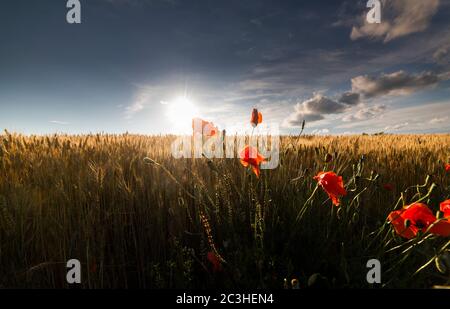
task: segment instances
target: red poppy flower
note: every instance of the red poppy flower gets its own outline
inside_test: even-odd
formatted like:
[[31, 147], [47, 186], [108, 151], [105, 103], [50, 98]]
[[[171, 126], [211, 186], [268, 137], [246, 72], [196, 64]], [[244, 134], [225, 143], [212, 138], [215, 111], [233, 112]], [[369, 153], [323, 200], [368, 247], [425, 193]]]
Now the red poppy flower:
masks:
[[392, 184], [386, 183], [388, 184], [383, 184], [383, 188], [387, 191], [392, 191], [394, 190], [394, 186]]
[[240, 156], [240, 160], [241, 164], [245, 167], [251, 166], [252, 170], [258, 178], [260, 174], [260, 164], [265, 161], [265, 159], [262, 155], [258, 153], [257, 149], [254, 147], [247, 146], [241, 151]]
[[450, 216], [450, 199], [445, 201], [440, 204], [440, 211], [444, 213], [444, 217], [447, 218], [449, 218]]
[[214, 126], [215, 125], [211, 122], [206, 121], [199, 118], [194, 118], [192, 121], [193, 134], [197, 133], [210, 137], [215, 136], [218, 132], [218, 128]]
[[448, 164], [445, 164], [445, 168], [446, 172], [450, 172], [450, 163], [446, 163]]
[[251, 124], [254, 128], [255, 127], [259, 124], [262, 123], [262, 115], [255, 107], [252, 112], [251, 119]]
[[333, 172], [321, 172], [313, 179], [317, 180], [319, 184], [329, 196], [335, 206], [340, 206], [340, 196], [346, 196], [347, 192], [344, 187], [342, 177], [337, 175]]
[[212, 266], [213, 272], [218, 272], [222, 270], [222, 264], [220, 260], [215, 253], [210, 251], [210, 252], [207, 253], [207, 258], [209, 262], [210, 262]]
[[446, 237], [450, 235], [450, 222], [443, 220], [436, 223], [437, 219], [436, 218], [426, 204], [420, 203], [414, 203], [401, 210], [391, 212], [388, 217], [388, 219], [393, 226], [397, 234], [405, 238], [410, 239], [416, 237], [419, 232], [424, 232], [433, 224], [434, 224], [430, 229], [430, 233]]

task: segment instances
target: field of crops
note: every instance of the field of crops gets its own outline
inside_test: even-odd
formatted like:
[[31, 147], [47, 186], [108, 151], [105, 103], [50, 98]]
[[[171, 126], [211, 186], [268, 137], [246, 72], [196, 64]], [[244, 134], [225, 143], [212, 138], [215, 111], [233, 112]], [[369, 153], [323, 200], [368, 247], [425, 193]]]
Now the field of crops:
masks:
[[[409, 287], [430, 288], [436, 285], [450, 285], [450, 237], [424, 232], [410, 239], [400, 236], [386, 219], [391, 212], [417, 201], [427, 204], [435, 216], [441, 203], [450, 198], [450, 174], [445, 167], [450, 155], [450, 135], [364, 136], [323, 137], [313, 136], [286, 136], [281, 139], [280, 164], [275, 170], [262, 170], [258, 178], [237, 159], [176, 159], [172, 157], [170, 146], [175, 136], [100, 135], [78, 136], [22, 136], [5, 132], [0, 138], [0, 287], [68, 287], [66, 261], [77, 258], [82, 264], [82, 288], [140, 287], [145, 288], [251, 288], [334, 287], [366, 288], [379, 287]], [[334, 206], [326, 193], [313, 177], [323, 171], [331, 171], [342, 176], [347, 194], [341, 198], [340, 206]], [[382, 269], [381, 284], [370, 285], [366, 279], [369, 259], [379, 259]]]

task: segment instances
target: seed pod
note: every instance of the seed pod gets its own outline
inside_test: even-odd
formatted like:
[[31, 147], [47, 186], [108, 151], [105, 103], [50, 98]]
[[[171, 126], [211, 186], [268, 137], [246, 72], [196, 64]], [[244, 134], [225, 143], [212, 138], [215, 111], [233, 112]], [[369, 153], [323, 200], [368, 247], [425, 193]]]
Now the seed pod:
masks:
[[291, 281], [292, 290], [293, 289], [300, 289], [300, 287], [298, 279], [294, 278]]
[[411, 221], [408, 219], [407, 218], [404, 222], [404, 224], [405, 228], [409, 228], [411, 224]]
[[435, 261], [435, 265], [438, 271], [443, 274], [448, 274], [446, 273], [450, 272], [450, 254], [447, 252], [446, 252], [436, 257]]

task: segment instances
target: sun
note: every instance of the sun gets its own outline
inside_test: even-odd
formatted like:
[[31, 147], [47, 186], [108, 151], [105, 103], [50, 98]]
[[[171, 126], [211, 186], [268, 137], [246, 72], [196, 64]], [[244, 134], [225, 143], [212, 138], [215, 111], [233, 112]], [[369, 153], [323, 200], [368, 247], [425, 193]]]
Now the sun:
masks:
[[177, 98], [168, 104], [167, 115], [173, 129], [177, 133], [186, 134], [192, 132], [192, 119], [198, 116], [198, 110], [196, 106], [192, 102], [190, 99], [184, 96], [182, 96]]

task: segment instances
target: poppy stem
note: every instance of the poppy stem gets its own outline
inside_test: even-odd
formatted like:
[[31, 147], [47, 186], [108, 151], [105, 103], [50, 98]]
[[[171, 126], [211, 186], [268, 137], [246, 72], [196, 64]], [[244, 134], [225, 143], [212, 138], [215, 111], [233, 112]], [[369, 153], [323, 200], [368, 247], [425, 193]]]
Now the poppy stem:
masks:
[[152, 163], [150, 164], [155, 164], [153, 165], [157, 166], [163, 170], [169, 177], [171, 179], [178, 185], [179, 185], [182, 190], [191, 198], [195, 200], [196, 200], [196, 197], [187, 190], [178, 180], [166, 167], [156, 161], [149, 159], [149, 161], [151, 160]]
[[317, 191], [319, 187], [319, 184], [317, 184], [313, 192], [312, 193], [303, 205], [300, 210], [296, 218], [295, 222], [299, 222], [297, 221], [303, 216], [306, 211], [307, 206], [308, 204], [312, 199]]
[[436, 185], [434, 182], [430, 187], [428, 193], [424, 196], [418, 200], [413, 203], [419, 203], [423, 201], [429, 197], [430, 197], [431, 194], [436, 187]]

